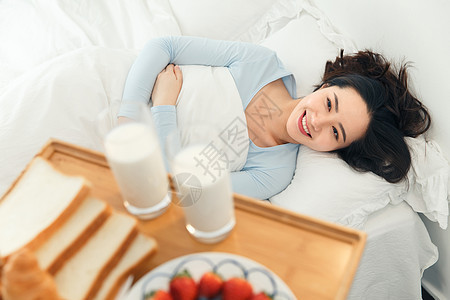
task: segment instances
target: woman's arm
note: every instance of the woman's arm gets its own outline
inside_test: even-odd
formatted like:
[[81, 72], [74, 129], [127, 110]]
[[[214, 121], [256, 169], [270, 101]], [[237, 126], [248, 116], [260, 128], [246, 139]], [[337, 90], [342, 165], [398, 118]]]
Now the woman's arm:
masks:
[[[152, 93], [153, 107], [164, 105], [175, 105], [182, 86], [182, 72], [179, 66], [174, 66], [173, 64], [169, 64], [163, 71], [158, 74]], [[119, 123], [124, 123], [131, 120], [129, 118], [122, 116], [117, 118]], [[154, 109], [152, 114], [156, 114], [156, 109]]]
[[177, 37], [166, 37], [153, 39], [148, 42], [133, 64], [129, 72], [125, 85], [122, 100], [122, 104], [118, 116], [133, 118], [136, 113], [136, 106], [132, 103], [139, 102], [148, 103], [154, 84], [159, 73], [169, 64], [183, 65], [187, 64], [194, 65], [203, 65], [225, 67], [229, 67], [249, 61], [254, 61], [273, 54], [271, 50], [265, 48], [254, 44], [238, 42], [214, 40], [204, 38], [176, 36]]
[[159, 137], [161, 150], [163, 151], [164, 162], [167, 170], [169, 170], [165, 154], [165, 141], [170, 132], [177, 130], [176, 113], [175, 105], [183, 83], [182, 71], [179, 67], [172, 64], [169, 64], [163, 71], [158, 74], [156, 82], [152, 92], [153, 106], [151, 109], [154, 122]]
[[292, 178], [293, 174], [292, 170], [285, 168], [262, 169], [254, 168], [249, 170], [234, 172], [231, 173], [231, 180], [233, 192], [262, 200], [268, 199], [284, 190], [289, 184]]

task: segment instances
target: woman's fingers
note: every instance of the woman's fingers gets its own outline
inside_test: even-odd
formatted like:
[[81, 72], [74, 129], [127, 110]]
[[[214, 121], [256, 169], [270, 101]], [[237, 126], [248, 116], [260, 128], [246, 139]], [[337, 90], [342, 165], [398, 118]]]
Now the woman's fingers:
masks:
[[181, 69], [178, 65], [170, 64], [168, 64], [165, 70], [169, 72], [173, 72], [174, 73], [177, 80], [182, 78], [182, 73]]
[[172, 64], [170, 64], [166, 66], [165, 71], [172, 71], [173, 73], [174, 65]]
[[177, 81], [178, 80], [182, 79], [182, 73], [181, 68], [177, 65], [172, 69], [174, 69], [174, 73], [176, 77]]
[[169, 74], [173, 73], [178, 81], [178, 79], [182, 79], [182, 73], [181, 68], [177, 65], [172, 64], [168, 64], [164, 70], [162, 70], [160, 74], [157, 75], [164, 74], [166, 71]]

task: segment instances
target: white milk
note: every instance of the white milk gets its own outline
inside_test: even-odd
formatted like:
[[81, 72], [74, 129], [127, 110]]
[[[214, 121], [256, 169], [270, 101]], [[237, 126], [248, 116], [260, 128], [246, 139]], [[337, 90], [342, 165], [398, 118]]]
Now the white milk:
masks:
[[113, 129], [105, 138], [105, 150], [108, 161], [123, 196], [126, 201], [131, 205], [138, 208], [147, 208], [155, 205], [162, 201], [168, 192], [168, 180], [161, 152], [156, 135], [152, 133], [151, 128], [141, 123], [127, 123]]
[[[201, 153], [207, 145], [194, 145], [186, 148], [176, 155], [173, 161], [172, 167], [174, 176], [183, 173], [190, 173], [199, 179], [201, 186], [201, 194], [195, 198], [192, 205], [183, 207], [185, 215], [187, 227], [192, 227], [197, 231], [207, 232], [220, 231], [232, 223], [231, 229], [234, 224], [234, 208], [229, 173], [227, 170], [222, 170], [221, 174], [216, 170], [211, 167], [209, 170], [213, 176], [207, 172], [200, 166], [198, 166], [198, 161], [194, 158], [203, 159]], [[178, 191], [185, 197], [185, 193], [189, 193], [189, 188], [182, 185]], [[206, 165], [206, 159], [204, 159], [204, 165]], [[224, 163], [220, 166], [224, 167]]]

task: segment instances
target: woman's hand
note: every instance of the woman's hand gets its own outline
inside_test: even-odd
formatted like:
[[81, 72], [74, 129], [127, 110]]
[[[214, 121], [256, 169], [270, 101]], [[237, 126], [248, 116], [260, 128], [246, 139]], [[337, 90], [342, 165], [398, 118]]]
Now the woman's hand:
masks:
[[121, 117], [123, 116], [119, 117], [118, 118], [118, 125], [121, 125], [126, 123], [129, 122], [133, 121], [134, 120], [126, 117]]
[[162, 105], [175, 105], [182, 86], [182, 72], [179, 66], [174, 66], [173, 64], [169, 64], [165, 69], [158, 74], [157, 79], [154, 86], [151, 97], [152, 98], [153, 106]]

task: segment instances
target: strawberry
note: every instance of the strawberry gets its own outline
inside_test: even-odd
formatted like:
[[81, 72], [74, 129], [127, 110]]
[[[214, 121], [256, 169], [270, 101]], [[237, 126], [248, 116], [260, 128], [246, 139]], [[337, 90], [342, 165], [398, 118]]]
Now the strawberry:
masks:
[[261, 292], [256, 294], [251, 297], [251, 300], [272, 300], [273, 298], [269, 296], [269, 295], [264, 292]]
[[173, 300], [172, 296], [167, 292], [163, 290], [156, 290], [158, 291], [153, 291], [145, 296], [145, 300]]
[[253, 289], [249, 282], [245, 279], [236, 277], [233, 277], [224, 282], [222, 292], [223, 300], [246, 300], [251, 298], [253, 293]]
[[175, 275], [171, 280], [169, 284], [170, 293], [174, 300], [195, 300], [197, 296], [198, 290], [197, 286], [195, 282], [187, 270], [180, 273]]
[[201, 297], [212, 298], [215, 296], [219, 294], [222, 288], [223, 282], [222, 278], [217, 274], [213, 272], [208, 272], [202, 275], [198, 285], [199, 293], [200, 298]]

